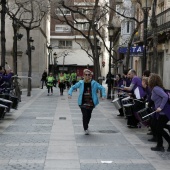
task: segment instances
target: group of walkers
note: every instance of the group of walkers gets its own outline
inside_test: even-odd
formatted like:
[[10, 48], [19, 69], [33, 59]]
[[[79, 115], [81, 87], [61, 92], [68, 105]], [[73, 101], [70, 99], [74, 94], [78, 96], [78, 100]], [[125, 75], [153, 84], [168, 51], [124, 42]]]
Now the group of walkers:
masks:
[[117, 116], [121, 116], [122, 117], [126, 116], [127, 122], [127, 126], [130, 128], [136, 128], [141, 127], [141, 124], [145, 126], [150, 127], [151, 132], [147, 134], [152, 134], [154, 138], [152, 138], [147, 141], [157, 142], [157, 146], [151, 148], [152, 151], [164, 151], [163, 142], [163, 137], [168, 143], [168, 147], [167, 151], [170, 151], [170, 125], [166, 124], [170, 121], [170, 99], [167, 93], [167, 91], [164, 87], [160, 76], [154, 73], [152, 73], [148, 70], [144, 71], [142, 78], [137, 77], [135, 70], [132, 69], [123, 73], [125, 74], [122, 76], [119, 74], [116, 75], [115, 80], [116, 87], [118, 94], [118, 98], [112, 101], [113, 103], [119, 100], [121, 105], [118, 109], [119, 113]]
[[63, 95], [64, 89], [68, 89], [77, 82], [77, 74], [73, 71], [71, 74], [66, 72], [66, 73], [61, 72], [57, 75], [54, 75], [50, 72], [48, 76], [46, 71], [45, 69], [42, 75], [41, 82], [42, 82], [41, 87], [42, 85], [41, 89], [43, 89], [44, 85], [45, 84], [48, 90], [48, 94], [47, 94], [48, 96], [53, 94], [53, 87], [56, 87], [58, 83], [58, 86], [60, 90], [60, 95]]

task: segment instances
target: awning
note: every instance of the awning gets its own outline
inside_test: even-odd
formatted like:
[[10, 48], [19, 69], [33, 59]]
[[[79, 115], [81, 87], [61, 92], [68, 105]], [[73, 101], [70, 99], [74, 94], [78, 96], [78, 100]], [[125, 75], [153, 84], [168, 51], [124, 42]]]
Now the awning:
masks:
[[64, 65], [80, 65], [78, 66], [85, 65], [93, 65], [93, 62], [92, 61], [88, 56], [86, 52], [80, 49], [74, 50], [70, 50], [72, 49], [68, 50], [67, 50], [66, 54], [67, 54], [64, 58], [64, 51], [60, 51], [56, 50], [55, 51], [57, 55], [57, 62], [58, 60], [57, 64], [59, 65], [63, 65], [63, 61], [64, 63]]

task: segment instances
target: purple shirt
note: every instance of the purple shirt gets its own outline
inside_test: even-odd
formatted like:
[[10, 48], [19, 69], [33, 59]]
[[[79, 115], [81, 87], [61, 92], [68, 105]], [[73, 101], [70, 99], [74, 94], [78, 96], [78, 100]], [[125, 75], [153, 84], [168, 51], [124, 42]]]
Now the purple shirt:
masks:
[[140, 78], [136, 76], [134, 77], [133, 78], [131, 84], [135, 85], [134, 86], [132, 90], [133, 90], [134, 94], [135, 95], [137, 99], [139, 99], [143, 98], [146, 94], [142, 86], [142, 82]]
[[170, 104], [166, 101], [168, 101], [168, 96], [161, 87], [157, 86], [155, 86], [152, 91], [151, 99], [154, 101], [155, 109], [157, 109], [159, 107], [163, 110], [159, 113], [161, 114], [165, 114], [169, 119], [170, 121]]

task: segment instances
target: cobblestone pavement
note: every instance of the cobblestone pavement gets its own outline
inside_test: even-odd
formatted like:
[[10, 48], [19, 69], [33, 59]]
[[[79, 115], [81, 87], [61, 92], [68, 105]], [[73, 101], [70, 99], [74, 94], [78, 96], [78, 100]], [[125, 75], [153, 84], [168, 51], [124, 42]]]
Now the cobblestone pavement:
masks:
[[[89, 127], [90, 131], [90, 135], [84, 135], [82, 124], [82, 118], [79, 107], [77, 105], [77, 100], [78, 92], [73, 92], [73, 96], [71, 100], [68, 99], [67, 94], [67, 90], [65, 90], [64, 95], [60, 97], [58, 88], [55, 88], [53, 96], [47, 96], [47, 89], [33, 89], [31, 98], [26, 96], [26, 91], [23, 92], [22, 101], [19, 105], [18, 110], [11, 110], [0, 123], [0, 170], [147, 170], [169, 170], [170, 164], [170, 153], [166, 152], [154, 152], [150, 150], [150, 147], [156, 145], [147, 141], [150, 136], [146, 135], [148, 129], [144, 127], [140, 129], [128, 129], [126, 126], [126, 119], [117, 117], [118, 112], [117, 111], [109, 100], [100, 101], [99, 106], [93, 110], [92, 118]], [[167, 148], [167, 143], [165, 142], [165, 148]]]

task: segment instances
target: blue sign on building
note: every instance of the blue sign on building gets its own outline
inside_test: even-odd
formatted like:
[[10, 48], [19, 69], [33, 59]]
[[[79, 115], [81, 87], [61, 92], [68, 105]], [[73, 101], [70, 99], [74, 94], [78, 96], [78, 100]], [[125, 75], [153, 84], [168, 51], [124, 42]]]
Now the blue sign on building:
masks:
[[[130, 50], [130, 54], [136, 54], [143, 53], [143, 46], [134, 46], [136, 47], [131, 47]], [[127, 53], [127, 49], [129, 48], [126, 47], [120, 47], [119, 49], [119, 53]]]

